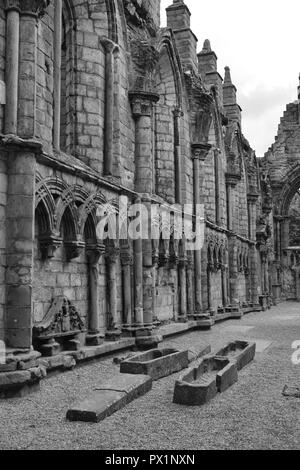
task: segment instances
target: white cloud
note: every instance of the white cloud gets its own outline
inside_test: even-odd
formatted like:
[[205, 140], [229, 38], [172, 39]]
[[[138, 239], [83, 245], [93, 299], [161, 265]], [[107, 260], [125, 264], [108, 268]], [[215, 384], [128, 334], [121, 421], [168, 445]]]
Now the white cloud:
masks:
[[[218, 69], [222, 76], [225, 65], [230, 65], [232, 78], [238, 90], [238, 100], [243, 110], [243, 131], [253, 147], [257, 150], [258, 156], [262, 156], [274, 140], [279, 122], [287, 103], [297, 100], [298, 77], [300, 70], [300, 60], [299, 47], [300, 43], [299, 30], [300, 4], [299, 0], [247, 0], [215, 0], [211, 2], [195, 0], [185, 0], [192, 14], [191, 26], [199, 41], [199, 51], [206, 38], [210, 39], [212, 47], [218, 57]], [[162, 22], [165, 26], [165, 8], [171, 4], [173, 0], [162, 0]]]

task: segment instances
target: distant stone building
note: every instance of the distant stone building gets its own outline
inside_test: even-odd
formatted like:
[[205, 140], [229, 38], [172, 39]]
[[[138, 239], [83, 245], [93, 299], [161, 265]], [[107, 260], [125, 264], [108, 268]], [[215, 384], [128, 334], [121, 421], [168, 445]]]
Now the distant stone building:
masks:
[[273, 200], [274, 236], [274, 261], [272, 271], [273, 295], [276, 300], [300, 300], [300, 235], [299, 231], [300, 213], [299, 197], [300, 193], [300, 85], [298, 91], [298, 100], [287, 105], [286, 109], [278, 127], [278, 133], [273, 144], [263, 158], [261, 163], [261, 167], [266, 176]]
[[[149, 347], [161, 341], [158, 326], [165, 323], [190, 323], [194, 327], [211, 327], [216, 321], [269, 307], [272, 291], [270, 273], [272, 257], [272, 207], [268, 179], [260, 169], [254, 152], [242, 133], [241, 114], [229, 68], [225, 70], [224, 81], [217, 68], [217, 57], [207, 39], [197, 55], [197, 39], [190, 28], [190, 11], [183, 1], [175, 0], [167, 10], [167, 28], [160, 29], [160, 0], [154, 0], [21, 0], [2, 0], [0, 5], [0, 78], [1, 82], [0, 141], [0, 335], [9, 353], [12, 368], [0, 366], [3, 373], [18, 365], [18, 352], [28, 352], [26, 359], [33, 367], [32, 346], [46, 356], [54, 356], [64, 349], [81, 351], [86, 344], [92, 348], [105, 342], [104, 352], [131, 346]], [[165, 238], [161, 222], [158, 240], [104, 239], [99, 239], [97, 228], [97, 207], [110, 207], [118, 213], [120, 196], [127, 197], [130, 204], [161, 205], [174, 216], [174, 206], [194, 209], [194, 224], [198, 205], [204, 205], [205, 235], [203, 249], [194, 251], [188, 249], [186, 232], [177, 239], [172, 232]], [[289, 110], [290, 121], [299, 117], [298, 106]]]

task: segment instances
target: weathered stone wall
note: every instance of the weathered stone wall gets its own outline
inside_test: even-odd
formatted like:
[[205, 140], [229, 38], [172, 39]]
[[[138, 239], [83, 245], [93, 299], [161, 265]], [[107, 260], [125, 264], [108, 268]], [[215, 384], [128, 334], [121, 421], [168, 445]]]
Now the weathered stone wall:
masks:
[[[4, 84], [5, 82], [5, 72], [6, 44], [5, 33], [6, 29], [5, 18], [5, 14], [4, 9], [0, 7], [0, 79]], [[4, 111], [5, 91], [3, 87], [3, 97], [1, 97], [0, 104], [0, 132], [3, 132], [4, 120]]]
[[6, 214], [7, 192], [7, 177], [6, 156], [1, 153], [0, 154], [0, 340], [4, 340], [4, 311], [6, 300], [5, 275], [6, 261]]

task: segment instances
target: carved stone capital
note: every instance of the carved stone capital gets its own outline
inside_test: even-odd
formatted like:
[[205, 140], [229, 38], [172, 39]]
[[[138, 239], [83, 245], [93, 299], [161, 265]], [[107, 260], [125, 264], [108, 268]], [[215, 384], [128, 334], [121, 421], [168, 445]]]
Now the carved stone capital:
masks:
[[101, 43], [105, 50], [105, 51], [107, 54], [112, 53], [119, 50], [119, 46], [111, 40], [109, 38], [105, 37], [101, 37], [100, 40]]
[[49, 234], [43, 235], [39, 237], [39, 241], [41, 253], [44, 260], [53, 258], [55, 255], [56, 250], [62, 245], [62, 238], [51, 233], [52, 234]]
[[47, 7], [49, 6], [51, 0], [5, 0], [4, 5], [5, 3], [5, 10], [8, 11], [14, 10], [19, 11], [20, 14], [23, 15], [33, 16], [37, 18], [43, 16]]
[[68, 241], [64, 242], [64, 246], [65, 246], [67, 260], [70, 261], [79, 257], [82, 253], [85, 247], [85, 243], [84, 242], [73, 240], [75, 241]]
[[20, 6], [21, 0], [4, 0], [4, 8], [6, 11], [10, 11], [14, 10], [20, 12]]
[[87, 246], [87, 256], [89, 260], [89, 263], [93, 265], [98, 264], [100, 259], [105, 252], [105, 245], [104, 245], [100, 242], [96, 242], [94, 243], [89, 243]]
[[179, 119], [184, 116], [184, 115], [183, 111], [179, 108], [177, 108], [173, 110], [173, 114], [175, 118]]
[[128, 266], [132, 266], [133, 264], [133, 257], [131, 252], [129, 251], [121, 251], [120, 256], [121, 262], [123, 267]]
[[107, 261], [111, 264], [115, 264], [120, 256], [120, 249], [116, 247], [108, 247], [106, 250], [106, 257]]
[[226, 177], [225, 175], [226, 180], [226, 184], [227, 186], [236, 187], [240, 180], [241, 180], [241, 176], [237, 174], [231, 173], [226, 173]]
[[192, 151], [192, 156], [193, 160], [205, 161], [206, 157], [207, 159], [208, 154], [211, 149], [211, 145], [210, 144], [200, 143], [195, 143], [191, 145]]
[[151, 116], [153, 104], [159, 102], [159, 95], [155, 93], [146, 92], [142, 92], [136, 91], [138, 92], [129, 92], [129, 98], [131, 102], [133, 116], [136, 118], [143, 116]]
[[249, 204], [256, 204], [259, 197], [259, 194], [257, 193], [252, 193], [247, 195], [247, 199]]

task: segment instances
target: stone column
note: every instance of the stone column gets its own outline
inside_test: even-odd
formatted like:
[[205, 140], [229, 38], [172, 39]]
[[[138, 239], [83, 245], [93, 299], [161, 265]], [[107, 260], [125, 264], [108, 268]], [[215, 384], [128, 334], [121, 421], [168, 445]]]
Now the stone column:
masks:
[[99, 262], [101, 257], [105, 251], [105, 246], [100, 244], [92, 244], [88, 246], [87, 253], [89, 264], [89, 293], [90, 297], [89, 316], [89, 331], [86, 340], [88, 345], [94, 346], [102, 344], [103, 340], [103, 335], [100, 334], [99, 325], [99, 314], [100, 316], [99, 307]]
[[226, 264], [222, 264], [221, 267], [221, 276], [222, 288], [223, 306], [225, 309], [228, 305], [228, 301], [227, 282], [227, 273], [228, 275]]
[[[141, 201], [143, 205], [147, 210], [148, 234], [147, 238], [143, 227], [144, 240], [135, 242], [138, 250], [136, 261], [138, 264], [138, 274], [136, 290], [138, 291], [140, 301], [142, 296], [142, 300], [140, 309], [143, 314], [143, 322], [142, 327], [136, 332], [137, 340], [137, 345], [141, 347], [150, 347], [158, 344], [157, 338], [152, 336], [153, 316], [153, 274], [152, 251], [151, 228], [151, 198], [153, 191], [153, 159], [152, 124], [153, 106], [159, 99], [159, 95], [154, 93], [137, 91], [129, 94], [132, 107], [132, 113], [135, 119], [135, 190], [141, 195]], [[142, 266], [141, 263], [141, 249], [142, 251]], [[142, 280], [141, 277], [141, 267], [142, 269]]]
[[62, 0], [55, 0], [54, 5], [54, 80], [53, 84], [54, 96], [54, 107], [53, 130], [53, 145], [56, 150], [60, 149], [61, 116], [61, 64], [62, 62], [61, 57], [62, 35]]
[[[200, 166], [205, 160], [211, 148], [211, 146], [207, 144], [197, 143], [192, 145], [193, 168], [194, 178], [194, 214], [197, 215], [197, 205], [204, 203], [202, 198], [203, 192], [203, 185], [200, 183], [203, 179], [203, 174], [200, 181]], [[195, 250], [194, 256], [195, 264], [195, 315], [202, 315], [202, 281], [201, 250]]]
[[107, 254], [108, 280], [109, 309], [109, 326], [105, 336], [107, 340], [115, 341], [119, 339], [121, 335], [121, 331], [118, 319], [117, 312], [117, 261], [119, 257], [119, 250], [114, 247], [108, 249]]
[[289, 247], [289, 238], [290, 222], [289, 217], [283, 217], [282, 222], [282, 249], [285, 250]]
[[114, 52], [119, 48], [114, 42], [107, 38], [102, 38], [101, 42], [105, 51], [105, 134], [104, 157], [104, 175], [109, 176], [114, 176], [114, 151], [113, 147], [114, 131], [114, 98], [115, 100], [114, 91], [115, 80], [114, 61]]
[[237, 255], [238, 257], [237, 237], [233, 233], [230, 237], [230, 251], [229, 249], [230, 257], [230, 264], [229, 268], [230, 280], [230, 298], [231, 306], [236, 308], [239, 304], [238, 287], [238, 278], [239, 274], [238, 269], [238, 262]]
[[186, 257], [184, 256], [179, 259], [178, 269], [179, 281], [179, 298], [180, 302], [179, 309], [179, 319], [182, 323], [187, 321], [187, 284], [186, 269], [188, 261]]
[[159, 319], [157, 315], [157, 294], [156, 287], [158, 274], [159, 260], [159, 241], [157, 240], [153, 240], [153, 255], [152, 259], [153, 265], [153, 293], [152, 297], [153, 301], [153, 322], [154, 324], [159, 323]]
[[233, 212], [235, 207], [234, 196], [234, 191], [237, 184], [240, 179], [238, 175], [226, 173], [226, 178], [227, 197], [228, 221], [228, 230], [233, 232], [234, 228], [234, 223]]
[[31, 348], [32, 342], [32, 289], [33, 283], [34, 229], [35, 191], [36, 158], [35, 153], [41, 152], [41, 146], [35, 142], [30, 141], [24, 142], [16, 138], [10, 142], [11, 148], [7, 147], [8, 155], [8, 179], [6, 229], [7, 238], [6, 243], [7, 264], [6, 273], [6, 304], [5, 321], [6, 343], [8, 348], [27, 350]]
[[5, 4], [7, 17], [6, 18], [6, 62], [5, 67], [6, 95], [5, 118], [5, 134], [17, 134], [17, 122], [18, 100], [18, 90], [19, 68], [19, 26], [20, 20], [19, 16], [20, 8], [20, 0], [6, 0]]
[[173, 111], [174, 117], [174, 142], [175, 164], [175, 202], [178, 204], [182, 204], [182, 178], [181, 159], [181, 155], [180, 132], [180, 120], [184, 113], [178, 108]]
[[37, 34], [38, 18], [43, 15], [48, 2], [44, 0], [37, 0], [30, 2], [20, 2], [21, 7], [20, 14], [20, 40], [19, 63], [18, 115], [18, 135], [23, 138], [27, 139], [35, 137], [35, 124], [36, 120], [35, 116], [36, 108], [36, 89], [37, 57]]
[[255, 306], [259, 306], [258, 283], [258, 262], [257, 255], [256, 238], [257, 210], [256, 206], [259, 195], [255, 193], [248, 195], [248, 200], [249, 222], [249, 233], [251, 241], [253, 242], [250, 248], [250, 272], [251, 298], [251, 303]]
[[131, 272], [133, 261], [132, 255], [129, 250], [121, 251], [122, 276], [123, 278], [123, 299], [124, 321], [124, 328], [132, 328], [132, 297], [131, 292], [132, 294], [131, 283]]
[[[139, 238], [133, 242], [134, 260], [134, 311], [135, 327], [143, 327], [143, 251], [142, 240], [143, 239]], [[140, 198], [135, 200], [135, 204], [141, 204]]]
[[193, 254], [189, 251], [187, 255], [188, 260], [186, 268], [187, 288], [187, 312], [188, 316], [189, 316], [193, 315], [195, 310], [194, 303], [194, 275], [193, 258]]

